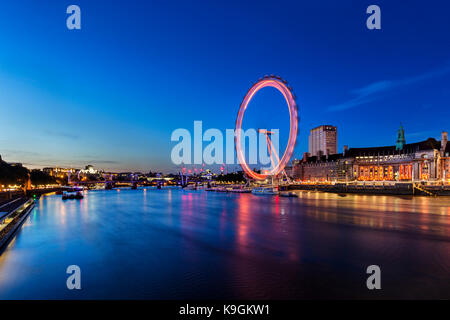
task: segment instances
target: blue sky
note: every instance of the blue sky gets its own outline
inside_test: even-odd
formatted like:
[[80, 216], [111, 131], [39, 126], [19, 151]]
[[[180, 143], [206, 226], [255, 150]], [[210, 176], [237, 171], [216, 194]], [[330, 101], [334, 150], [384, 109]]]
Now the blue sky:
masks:
[[[90, 163], [97, 167], [116, 171], [139, 170], [176, 171], [170, 161], [171, 133], [178, 128], [193, 129], [193, 120], [202, 120], [204, 128], [233, 129], [238, 108], [243, 96], [255, 81], [266, 74], [278, 74], [288, 81], [297, 95], [301, 120], [299, 137], [295, 153], [298, 158], [306, 148], [310, 128], [324, 123], [338, 126], [338, 147], [340, 152], [344, 144], [357, 147], [394, 144], [399, 123], [404, 125], [407, 143], [440, 136], [441, 130], [450, 130], [450, 20], [448, 16], [450, 5], [445, 1], [336, 1], [102, 1], [32, 1], [18, 0], [0, 2], [0, 153], [6, 161], [19, 161], [30, 167], [61, 165], [80, 167]], [[248, 126], [285, 128], [287, 109], [280, 95], [268, 89], [260, 92], [250, 106], [247, 122]], [[367, 30], [365, 9], [373, 3], [381, 7], [382, 30]], [[72, 3], [81, 7], [82, 29], [74, 31], [66, 29], [66, 9]]]

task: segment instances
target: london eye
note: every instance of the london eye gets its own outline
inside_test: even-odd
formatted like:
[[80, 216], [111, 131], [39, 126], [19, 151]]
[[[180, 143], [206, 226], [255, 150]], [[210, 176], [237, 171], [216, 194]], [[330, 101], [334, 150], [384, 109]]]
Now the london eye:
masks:
[[[278, 76], [266, 76], [257, 82], [249, 89], [242, 102], [239, 109], [235, 127], [235, 146], [238, 160], [243, 170], [248, 177], [255, 180], [264, 180], [270, 177], [275, 177], [284, 172], [284, 170], [290, 159], [293, 153], [297, 138], [298, 124], [298, 116], [297, 105], [295, 100], [295, 96], [285, 80]], [[260, 173], [256, 172], [250, 168], [246, 160], [242, 146], [242, 124], [245, 112], [250, 102], [256, 93], [266, 87], [272, 87], [281, 92], [287, 104], [289, 110], [290, 124], [288, 142], [281, 158], [281, 160], [270, 139], [272, 132], [265, 129], [258, 129], [258, 132], [264, 134], [266, 138], [267, 146], [272, 166], [268, 172]]]

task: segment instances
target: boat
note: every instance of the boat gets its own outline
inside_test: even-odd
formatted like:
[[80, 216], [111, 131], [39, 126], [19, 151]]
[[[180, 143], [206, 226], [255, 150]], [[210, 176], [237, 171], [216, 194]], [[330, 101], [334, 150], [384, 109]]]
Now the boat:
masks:
[[230, 192], [235, 193], [250, 193], [252, 190], [250, 188], [242, 187], [238, 187], [236, 188], [232, 188], [230, 191]]
[[279, 193], [278, 188], [276, 187], [256, 187], [251, 190], [252, 194], [259, 195], [278, 195]]
[[75, 199], [83, 199], [84, 197], [83, 193], [81, 191], [77, 191], [75, 195]]
[[190, 191], [196, 191], [198, 189], [197, 186], [198, 185], [192, 184], [188, 184], [187, 186], [183, 187], [183, 190]]
[[282, 191], [281, 193], [280, 191], [280, 196], [285, 197], [299, 197], [299, 195], [293, 191]]
[[65, 191], [62, 193], [62, 200], [73, 199], [83, 199], [84, 197], [83, 193], [83, 189], [74, 187], [76, 188]]

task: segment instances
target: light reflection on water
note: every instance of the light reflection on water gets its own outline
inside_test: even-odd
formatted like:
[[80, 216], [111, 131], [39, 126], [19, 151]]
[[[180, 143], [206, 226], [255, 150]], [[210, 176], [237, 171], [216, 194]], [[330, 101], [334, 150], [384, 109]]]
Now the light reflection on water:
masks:
[[[153, 299], [176, 298], [450, 298], [450, 198], [402, 197], [358, 195], [341, 196], [334, 194], [311, 192], [299, 192], [300, 198], [288, 198], [206, 192], [189, 192], [176, 189], [148, 190], [88, 191], [82, 201], [63, 201], [57, 195], [42, 197], [21, 230], [0, 257], [0, 298], [146, 298]], [[382, 270], [382, 292], [376, 294], [365, 289], [365, 268], [371, 264], [379, 264]], [[66, 289], [66, 267], [72, 264], [80, 265], [82, 272], [82, 291], [70, 291]]]

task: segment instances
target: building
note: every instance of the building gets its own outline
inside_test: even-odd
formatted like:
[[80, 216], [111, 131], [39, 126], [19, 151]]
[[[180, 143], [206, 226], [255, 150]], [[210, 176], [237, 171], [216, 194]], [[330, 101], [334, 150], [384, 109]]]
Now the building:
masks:
[[42, 171], [53, 177], [58, 178], [64, 178], [68, 177], [69, 173], [72, 174], [76, 172], [78, 170], [73, 168], [68, 168], [50, 167], [46, 167], [48, 168], [43, 168]]
[[80, 172], [81, 174], [88, 175], [93, 175], [100, 174], [101, 172], [95, 169], [93, 165], [89, 165], [85, 166], [85, 169], [81, 169]]
[[337, 128], [333, 126], [329, 125], [322, 125], [311, 130], [309, 138], [309, 154], [312, 156], [316, 156], [337, 154]]
[[396, 145], [390, 146], [348, 149], [345, 145], [343, 152], [338, 154], [314, 156], [304, 155], [302, 160], [295, 161], [293, 171], [294, 179], [303, 181], [324, 182], [378, 181], [395, 181], [400, 182], [423, 181], [441, 181], [450, 182], [450, 145], [448, 141], [447, 132], [442, 132], [440, 142], [433, 138], [419, 142], [407, 144], [404, 138], [404, 131], [401, 126], [398, 135]]
[[440, 149], [441, 155], [441, 172], [442, 172], [441, 176], [443, 181], [447, 181], [450, 180], [450, 144], [448, 144], [448, 133], [446, 132], [442, 132], [441, 137], [441, 151]]

